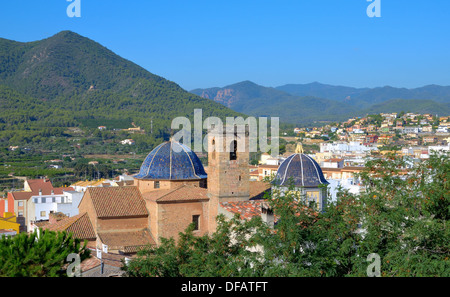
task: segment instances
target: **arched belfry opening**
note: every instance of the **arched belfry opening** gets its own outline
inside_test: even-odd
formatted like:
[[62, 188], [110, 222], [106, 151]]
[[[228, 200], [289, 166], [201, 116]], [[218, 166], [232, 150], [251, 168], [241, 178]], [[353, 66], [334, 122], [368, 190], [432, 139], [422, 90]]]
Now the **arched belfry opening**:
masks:
[[237, 147], [238, 145], [237, 140], [233, 140], [230, 145], [230, 160], [237, 160]]

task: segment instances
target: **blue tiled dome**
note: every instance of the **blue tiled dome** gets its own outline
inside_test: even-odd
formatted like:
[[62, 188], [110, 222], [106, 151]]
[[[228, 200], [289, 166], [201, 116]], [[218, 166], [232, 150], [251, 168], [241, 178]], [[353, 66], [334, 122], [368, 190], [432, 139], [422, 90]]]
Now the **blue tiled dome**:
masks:
[[323, 173], [319, 165], [315, 160], [308, 156], [300, 153], [297, 153], [290, 156], [279, 166], [274, 183], [279, 186], [290, 186], [292, 182], [294, 186], [299, 187], [317, 187], [321, 185], [328, 185], [329, 183], [324, 177]]
[[159, 145], [152, 151], [148, 155], [141, 165], [140, 171], [137, 175], [133, 176], [138, 179], [149, 179], [172, 180], [195, 180], [207, 178], [207, 175], [201, 162], [197, 155], [186, 146], [176, 141], [168, 141]]

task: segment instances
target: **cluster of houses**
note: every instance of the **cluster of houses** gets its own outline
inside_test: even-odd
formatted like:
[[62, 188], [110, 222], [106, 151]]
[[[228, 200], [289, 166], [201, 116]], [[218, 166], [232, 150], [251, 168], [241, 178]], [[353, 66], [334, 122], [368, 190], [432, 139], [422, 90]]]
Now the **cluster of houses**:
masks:
[[[133, 124], [135, 123], [132, 123], [133, 125], [134, 126], [126, 129], [122, 129], [122, 131], [125, 131], [131, 133], [137, 133], [141, 134], [145, 133], [145, 130], [141, 129], [141, 127], [138, 127]], [[123, 145], [134, 145], [135, 143], [136, 142], [132, 139], [125, 139], [120, 141], [120, 143]], [[99, 131], [107, 130], [107, 127], [102, 125], [97, 127]], [[121, 130], [119, 129], [112, 129], [115, 130]]]
[[[407, 156], [417, 159], [426, 159], [434, 151], [448, 151], [450, 144], [450, 134], [448, 130], [450, 126], [450, 116], [439, 117], [428, 114], [404, 113], [405, 114], [389, 113], [383, 113], [377, 116], [377, 121], [373, 117], [353, 118], [349, 119], [345, 122], [321, 127], [305, 128], [297, 128], [293, 131], [302, 137], [304, 142], [313, 141], [320, 146], [320, 152], [316, 152], [315, 156], [320, 163], [326, 158], [344, 158], [346, 161], [359, 162], [373, 151], [379, 150], [382, 153], [393, 152], [387, 148], [396, 147], [395, 153], [400, 155]], [[329, 136], [332, 139], [326, 140], [322, 139]]]
[[332, 132], [335, 135], [336, 141], [357, 142], [368, 145], [373, 145], [380, 146], [392, 144], [405, 145], [444, 145], [450, 143], [449, 131], [450, 123], [450, 116], [439, 117], [428, 114], [404, 113], [406, 114], [388, 113], [381, 113], [379, 116], [383, 119], [379, 122], [372, 121], [371, 117], [353, 118], [341, 123], [332, 126], [328, 125], [322, 127], [304, 128], [295, 128], [294, 132], [308, 140], [323, 137], [329, 137]]

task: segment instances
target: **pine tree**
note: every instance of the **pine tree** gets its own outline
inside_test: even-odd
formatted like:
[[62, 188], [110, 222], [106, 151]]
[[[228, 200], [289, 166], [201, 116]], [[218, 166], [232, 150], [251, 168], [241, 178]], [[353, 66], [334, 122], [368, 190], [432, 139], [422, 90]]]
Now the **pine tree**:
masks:
[[73, 237], [71, 233], [63, 232], [57, 232], [45, 230], [36, 231], [32, 233], [20, 233], [13, 237], [7, 237], [3, 236], [0, 240], [0, 276], [9, 277], [47, 277], [68, 276], [64, 267], [67, 263], [67, 256], [73, 253], [78, 254], [81, 261], [89, 257], [90, 252], [86, 247], [86, 242], [81, 246], [80, 240]]

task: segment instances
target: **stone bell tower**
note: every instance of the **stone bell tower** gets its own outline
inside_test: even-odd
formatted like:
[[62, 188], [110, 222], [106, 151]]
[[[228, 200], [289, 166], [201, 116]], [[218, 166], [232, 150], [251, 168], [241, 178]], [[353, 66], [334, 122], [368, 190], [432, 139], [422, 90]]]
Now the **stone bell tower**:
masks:
[[250, 196], [249, 191], [249, 130], [248, 125], [235, 125], [233, 126], [228, 126], [212, 128], [208, 132], [208, 195], [210, 199], [209, 206], [209, 214], [210, 231], [214, 232], [216, 225], [215, 220], [218, 213], [219, 204], [222, 202], [229, 202], [249, 200]]

